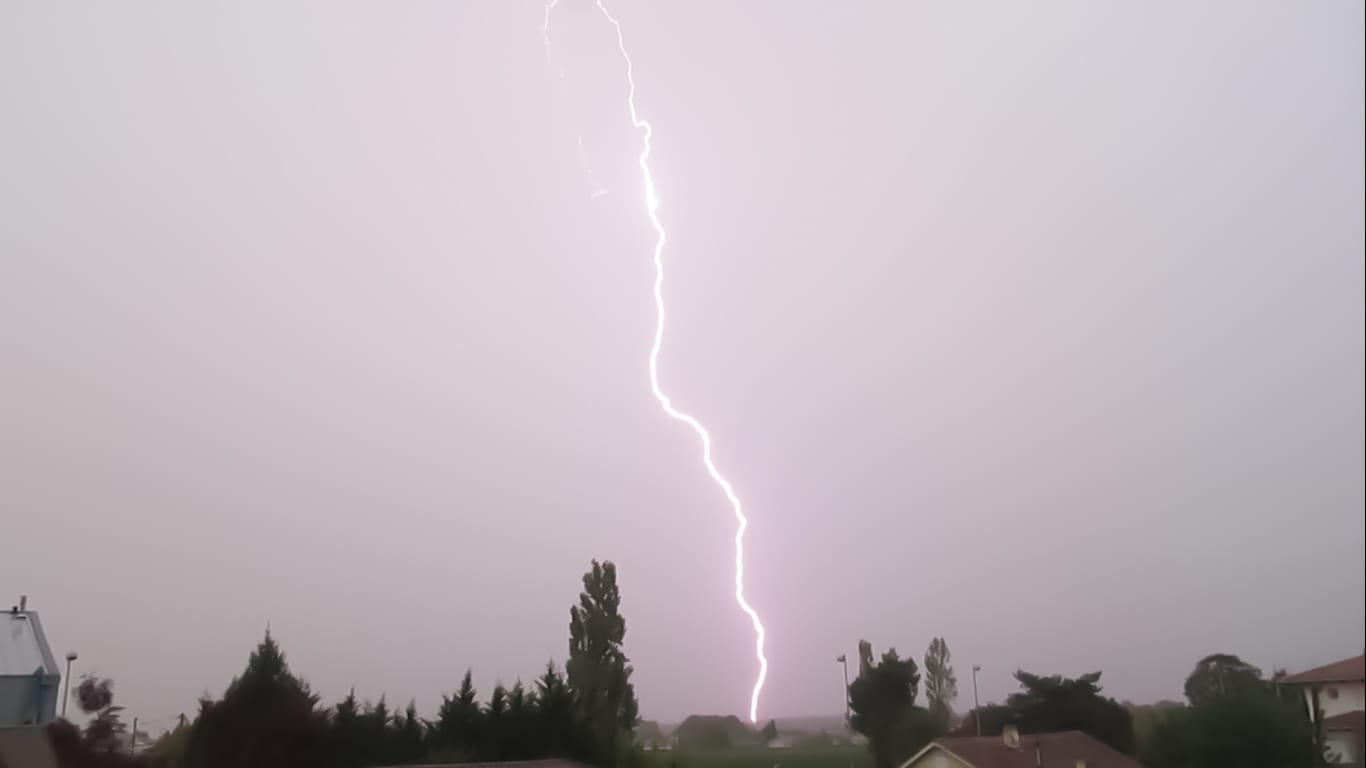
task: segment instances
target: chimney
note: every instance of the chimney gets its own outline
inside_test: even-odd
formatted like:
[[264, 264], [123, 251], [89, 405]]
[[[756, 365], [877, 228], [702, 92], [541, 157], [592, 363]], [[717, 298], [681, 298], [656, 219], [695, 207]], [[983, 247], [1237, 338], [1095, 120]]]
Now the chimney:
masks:
[[19, 605], [19, 612], [26, 612], [27, 595], [21, 595]]
[[1019, 734], [1017, 724], [1009, 723], [1003, 727], [1002, 736], [1003, 743], [1009, 748], [1016, 749], [1020, 748]]

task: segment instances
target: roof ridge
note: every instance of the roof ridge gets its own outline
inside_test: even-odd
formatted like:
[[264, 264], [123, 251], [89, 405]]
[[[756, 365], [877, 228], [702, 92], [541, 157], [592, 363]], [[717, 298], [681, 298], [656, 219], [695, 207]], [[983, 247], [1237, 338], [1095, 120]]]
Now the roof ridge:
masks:
[[1285, 677], [1280, 681], [1286, 683], [1335, 682], [1358, 682], [1366, 679], [1366, 653], [1323, 664]]

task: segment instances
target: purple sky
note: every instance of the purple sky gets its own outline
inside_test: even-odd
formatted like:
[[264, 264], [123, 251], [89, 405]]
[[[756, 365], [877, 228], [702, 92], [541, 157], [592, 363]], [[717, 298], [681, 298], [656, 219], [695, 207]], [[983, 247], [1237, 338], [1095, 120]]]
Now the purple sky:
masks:
[[[1102, 668], [1109, 693], [1138, 701], [1175, 696], [1195, 660], [1216, 650], [1292, 670], [1360, 652], [1364, 642], [1363, 345], [1363, 8], [1355, 2], [872, 3], [616, 2], [635, 61], [639, 109], [656, 126], [655, 169], [668, 235], [670, 329], [660, 371], [676, 402], [712, 427], [720, 463], [750, 509], [749, 594], [769, 625], [771, 672], [761, 716], [840, 712], [839, 655], [863, 638], [919, 656], [934, 634], [948, 638], [968, 706], [970, 665], [980, 663], [983, 700], [1008, 694], [1012, 669], [1074, 674]], [[539, 2], [282, 2], [90, 4], [52, 1], [7, 5], [0, 37], [0, 586], [30, 595], [59, 651], [80, 650], [79, 668], [114, 676], [119, 700], [144, 720], [190, 711], [201, 692], [220, 693], [270, 621], [295, 667], [330, 701], [348, 690], [432, 709], [470, 665], [480, 686], [528, 678], [566, 651], [568, 609], [591, 557], [617, 561], [643, 714], [655, 718], [745, 710], [754, 670], [749, 626], [730, 598], [733, 518], [701, 467], [696, 439], [653, 403], [644, 367], [653, 327], [651, 242], [613, 32], [586, 0], [563, 0], [551, 27], [569, 90], [544, 60]], [[578, 132], [607, 195], [593, 202], [575, 146]]]

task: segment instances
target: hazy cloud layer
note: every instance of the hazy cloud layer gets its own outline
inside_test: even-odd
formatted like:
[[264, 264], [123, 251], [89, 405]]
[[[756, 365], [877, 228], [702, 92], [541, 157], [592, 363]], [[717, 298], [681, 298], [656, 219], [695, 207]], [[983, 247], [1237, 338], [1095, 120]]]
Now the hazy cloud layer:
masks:
[[[948, 637], [969, 702], [968, 667], [981, 663], [983, 699], [1004, 697], [1014, 668], [1071, 674], [1101, 668], [1110, 694], [1140, 700], [1175, 696], [1196, 658], [1218, 650], [1293, 669], [1359, 652], [1363, 643], [1363, 15], [1356, 2], [869, 3], [622, 2], [616, 6], [636, 59], [640, 109], [656, 124], [656, 172], [667, 226], [671, 320], [661, 372], [678, 402], [712, 425], [720, 461], [751, 508], [750, 594], [770, 626], [771, 681], [761, 714], [829, 713], [841, 709], [839, 655], [863, 637], [919, 655], [934, 634]], [[563, 0], [551, 27], [570, 90], [544, 61], [537, 2], [5, 3], [0, 43], [0, 586], [30, 595], [57, 646], [116, 679], [119, 700], [144, 719], [188, 711], [204, 689], [219, 694], [269, 620], [294, 664], [330, 700], [347, 691], [432, 707], [471, 665], [481, 686], [531, 675], [566, 650], [568, 609], [590, 557], [618, 562], [644, 715], [743, 711], [754, 670], [749, 627], [730, 599], [733, 519], [701, 469], [693, 436], [658, 413], [644, 375], [653, 318], [648, 231], [613, 34], [586, 0]], [[578, 131], [608, 195], [592, 202], [575, 146]]]

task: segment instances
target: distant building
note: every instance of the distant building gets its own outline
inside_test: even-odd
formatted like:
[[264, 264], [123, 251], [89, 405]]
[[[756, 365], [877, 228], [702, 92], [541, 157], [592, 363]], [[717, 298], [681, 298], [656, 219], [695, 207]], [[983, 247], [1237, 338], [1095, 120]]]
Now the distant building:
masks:
[[0, 727], [45, 725], [55, 720], [58, 695], [61, 685], [60, 670], [47, 642], [37, 612], [27, 610], [26, 599], [21, 598], [20, 604], [0, 615], [0, 623], [5, 624], [0, 630]]
[[1021, 735], [1015, 725], [1006, 725], [1001, 736], [981, 737], [949, 737], [936, 739], [903, 764], [900, 768], [1142, 768], [1138, 762], [1085, 733], [1078, 731]]
[[1314, 713], [1316, 704], [1324, 736], [1325, 756], [1331, 764], [1360, 765], [1366, 762], [1366, 749], [1363, 745], [1363, 734], [1366, 730], [1366, 655], [1359, 655], [1281, 678], [1279, 683], [1300, 687], [1310, 711]]

